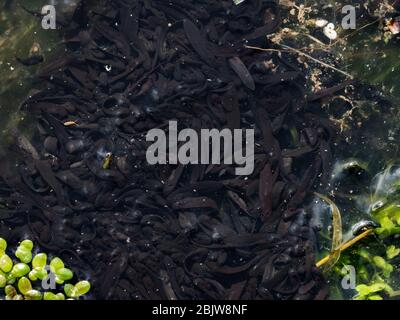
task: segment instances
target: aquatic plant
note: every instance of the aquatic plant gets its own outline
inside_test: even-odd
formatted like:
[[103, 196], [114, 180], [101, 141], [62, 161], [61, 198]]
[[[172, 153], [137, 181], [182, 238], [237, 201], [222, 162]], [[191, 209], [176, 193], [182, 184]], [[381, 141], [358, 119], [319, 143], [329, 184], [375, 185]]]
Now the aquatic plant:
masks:
[[[25, 240], [20, 243], [15, 252], [15, 260], [11, 259], [7, 252], [7, 243], [5, 239], [0, 238], [0, 290], [4, 289], [4, 295], [6, 300], [57, 300], [76, 299], [88, 293], [91, 286], [88, 281], [78, 281], [75, 285], [65, 282], [74, 278], [73, 271], [65, 267], [64, 263], [59, 257], [55, 257], [47, 264], [48, 258], [45, 253], [37, 253], [34, 257], [32, 252], [34, 245], [31, 240]], [[49, 291], [42, 292], [40, 282], [51, 280], [52, 275], [56, 284], [60, 286], [64, 285], [64, 293], [60, 292], [56, 293]]]
[[376, 300], [391, 299], [400, 296], [400, 290], [394, 289], [398, 284], [400, 273], [397, 266], [400, 261], [400, 244], [398, 244], [398, 240], [400, 232], [400, 167], [391, 166], [375, 177], [372, 188], [373, 192], [371, 196], [369, 213], [378, 226], [369, 230], [370, 237], [367, 238], [363, 237], [355, 241], [350, 240], [352, 246], [344, 246], [349, 250], [344, 251], [334, 268], [335, 273], [339, 278], [345, 276], [347, 271], [341, 267], [351, 265], [355, 268], [356, 284], [355, 288], [356, 294], [352, 299], [359, 300]]

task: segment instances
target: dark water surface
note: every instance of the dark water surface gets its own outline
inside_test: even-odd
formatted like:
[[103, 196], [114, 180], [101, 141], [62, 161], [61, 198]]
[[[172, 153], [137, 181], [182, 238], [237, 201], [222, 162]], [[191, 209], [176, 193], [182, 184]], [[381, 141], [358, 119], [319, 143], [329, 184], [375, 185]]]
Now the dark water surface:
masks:
[[[179, 298], [313, 298], [326, 296], [320, 277], [308, 266], [314, 257], [304, 236], [308, 219], [301, 208], [305, 195], [293, 187], [314, 188], [307, 178], [322, 187], [325, 193], [336, 195], [335, 201], [342, 211], [345, 234], [356, 221], [369, 217], [370, 186], [374, 176], [399, 159], [399, 113], [400, 91], [398, 87], [400, 60], [399, 40], [395, 37], [388, 42], [377, 40], [383, 31], [374, 23], [330, 49], [340, 60], [336, 67], [369, 84], [378, 85], [341, 109], [347, 91], [328, 103], [310, 102], [305, 111], [301, 107], [303, 93], [310, 95], [309, 79], [295, 81], [288, 76], [288, 86], [280, 85], [266, 66], [271, 62], [281, 74], [304, 66], [297, 55], [289, 54], [281, 59], [270, 53], [236, 51], [246, 65], [252, 65], [252, 72], [259, 73], [259, 89], [252, 93], [252, 85], [226, 67], [216, 67], [220, 61], [235, 55], [226, 44], [240, 32], [249, 37], [249, 45], [265, 45], [251, 32], [254, 23], [259, 27], [270, 22], [274, 10], [259, 10], [263, 18], [252, 13], [262, 1], [247, 1], [255, 6], [241, 11], [232, 7], [231, 1], [221, 1], [226, 12], [217, 6], [210, 18], [202, 9], [208, 1], [192, 7], [193, 1], [182, 10], [169, 8], [157, 1], [155, 7], [167, 14], [166, 25], [155, 26], [162, 15], [148, 6], [140, 8], [140, 38], [129, 39], [136, 45], [129, 59], [122, 58], [126, 44], [110, 31], [101, 37], [94, 31], [97, 47], [112, 52], [100, 57], [100, 66], [91, 60], [89, 77], [85, 65], [80, 65], [90, 79], [90, 92], [73, 91], [86, 108], [95, 99], [85, 115], [79, 111], [66, 115], [56, 115], [57, 120], [34, 136], [40, 152], [48, 158], [49, 149], [64, 162], [51, 162], [52, 171], [63, 184], [62, 188], [54, 183], [39, 195], [59, 212], [60, 217], [50, 222], [54, 242], [38, 238], [56, 252], [63, 245], [83, 258], [81, 273], [92, 278], [96, 287], [94, 296], [101, 298], [170, 298], [177, 294]], [[236, 99], [242, 113], [241, 125], [259, 129], [256, 170], [249, 180], [232, 177], [227, 168], [187, 168], [167, 166], [150, 170], [143, 158], [145, 129], [165, 125], [164, 120], [178, 116], [188, 127], [196, 128], [224, 123], [226, 114], [228, 127], [238, 125], [235, 110], [224, 109], [223, 105]], [[34, 82], [34, 75], [43, 65], [26, 67], [17, 63], [15, 57], [27, 57], [33, 45], [38, 46], [48, 63], [63, 39], [57, 31], [43, 30], [36, 19], [11, 2], [11, 6], [0, 10], [0, 118], [2, 146], [8, 145], [8, 128], [20, 124], [29, 139], [34, 121], [17, 109], [32, 89], [43, 89], [43, 83]], [[284, 161], [295, 161], [281, 176], [273, 178], [276, 142], [284, 150], [301, 150], [302, 143], [312, 143], [312, 136], [318, 136], [316, 152], [306, 157], [286, 156]], [[312, 207], [324, 230], [317, 238], [320, 257], [329, 250], [330, 240], [327, 230], [330, 225], [327, 208], [319, 202]], [[201, 18], [193, 22], [202, 26], [203, 21], [213, 20], [207, 35], [218, 60], [213, 60], [201, 45], [196, 27], [186, 21], [194, 15]], [[124, 16], [121, 8], [96, 16], [114, 30], [130, 30], [119, 21]], [[106, 87], [110, 76], [117, 77], [129, 68], [135, 59], [140, 59], [139, 70], [121, 77], [123, 89]], [[366, 171], [361, 181], [348, 181], [343, 168], [354, 162]], [[47, 176], [44, 182], [29, 166], [22, 166], [29, 173], [23, 178], [40, 187], [53, 180]], [[325, 73], [320, 80], [328, 87], [338, 83], [341, 75], [322, 69]], [[340, 127], [334, 140], [327, 136], [327, 125], [317, 117], [329, 119]], [[186, 95], [193, 96], [197, 89], [200, 112], [186, 106]], [[317, 2], [305, 1], [305, 6], [315, 7], [311, 18], [327, 17]], [[276, 204], [262, 199], [273, 192], [262, 184], [274, 180]], [[79, 119], [87, 128], [64, 128], [63, 122]], [[110, 169], [104, 170], [104, 155], [111, 153], [115, 158]], [[157, 43], [157, 37], [165, 37], [164, 28], [173, 34], [166, 45]], [[329, 170], [323, 166], [319, 172], [320, 155], [325, 165], [332, 163], [333, 177], [326, 176]], [[252, 248], [240, 249], [240, 241], [260, 241]], [[38, 8], [46, 1], [24, 1], [25, 7]], [[223, 87], [219, 75], [227, 77], [235, 89]], [[299, 280], [298, 267], [315, 280]], [[121, 110], [130, 114], [126, 125], [120, 124]], [[318, 65], [308, 61], [310, 67], [303, 72], [309, 75]], [[59, 11], [69, 11], [69, 6], [60, 1]], [[117, 64], [108, 63], [108, 54], [116, 56]], [[323, 155], [329, 148], [334, 158], [326, 160]], [[297, 240], [300, 247], [298, 257], [292, 248]], [[278, 217], [283, 210], [290, 217], [287, 221]], [[212, 86], [206, 90], [198, 84], [204, 81]], [[297, 26], [303, 33], [307, 18]], [[108, 273], [103, 285], [99, 271]], [[301, 289], [289, 291], [297, 280]], [[293, 278], [282, 280], [289, 271], [293, 273]], [[95, 107], [100, 105], [106, 110], [105, 115]], [[276, 139], [268, 135], [273, 126]], [[290, 209], [299, 209], [302, 213], [297, 216]], [[39, 230], [46, 228], [36, 219]], [[210, 117], [207, 103], [215, 113]], [[279, 114], [288, 112], [289, 116], [281, 118]], [[107, 284], [116, 290], [108, 292]], [[122, 96], [128, 92], [131, 87], [132, 95]], [[16, 225], [27, 223], [17, 220]], [[67, 99], [63, 103], [75, 103]]]
[[[60, 42], [61, 39], [57, 30], [44, 30], [41, 26], [40, 19], [33, 16], [22, 8], [19, 4], [21, 3], [25, 8], [39, 12], [43, 5], [49, 4], [49, 2], [44, 0], [34, 0], [18, 1], [0, 0], [0, 71], [1, 75], [0, 80], [0, 122], [1, 130], [0, 137], [1, 141], [0, 148], [8, 141], [8, 129], [16, 125], [20, 124], [22, 129], [28, 133], [30, 130], [30, 120], [25, 121], [25, 114], [20, 112], [19, 107], [30, 91], [41, 87], [41, 83], [34, 80], [35, 73], [41, 67], [37, 65], [28, 67], [24, 66], [17, 61], [17, 57], [22, 59], [27, 58], [36, 46], [46, 62], [52, 55], [54, 50]], [[50, 4], [55, 4], [59, 13], [66, 14], [72, 11], [77, 1], [67, 0], [69, 1], [51, 1]]]

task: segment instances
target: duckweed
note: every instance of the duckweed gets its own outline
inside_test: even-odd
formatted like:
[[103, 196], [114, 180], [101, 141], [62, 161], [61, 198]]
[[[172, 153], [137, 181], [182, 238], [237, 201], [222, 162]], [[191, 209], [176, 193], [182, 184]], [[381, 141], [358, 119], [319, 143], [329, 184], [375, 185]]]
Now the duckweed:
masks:
[[28, 263], [32, 261], [32, 256], [33, 242], [30, 240], [23, 240], [17, 249], [15, 255], [16, 257], [20, 259], [20, 261], [24, 263]]
[[25, 295], [30, 291], [32, 290], [32, 286], [30, 280], [28, 278], [24, 277], [23, 277], [19, 279], [18, 284], [18, 288], [20, 292], [24, 295]]
[[[6, 300], [65, 300], [66, 296], [70, 299], [76, 299], [85, 295], [90, 291], [91, 286], [88, 281], [78, 281], [75, 285], [65, 282], [73, 279], [74, 275], [73, 271], [65, 266], [64, 262], [59, 257], [55, 257], [47, 264], [48, 258], [45, 253], [39, 253], [33, 256], [34, 243], [30, 240], [25, 240], [20, 243], [15, 252], [15, 257], [19, 260], [13, 261], [7, 253], [7, 243], [5, 239], [0, 238], [0, 289], [4, 291], [4, 296]], [[56, 289], [65, 291], [65, 293], [48, 291], [41, 292], [41, 280], [47, 280], [49, 274], [48, 270], [55, 275]]]
[[87, 281], [79, 281], [75, 286], [71, 284], [68, 284], [64, 286], [65, 293], [67, 297], [73, 298], [77, 298], [89, 292], [90, 288], [90, 283]]
[[0, 268], [2, 271], [7, 273], [10, 272], [13, 267], [13, 263], [11, 259], [7, 254], [3, 254], [0, 258]]
[[23, 276], [27, 275], [30, 271], [30, 269], [28, 265], [24, 263], [19, 263], [15, 265], [14, 266], [11, 271], [11, 273], [12, 277], [17, 278], [23, 277]]
[[43, 295], [43, 300], [65, 300], [65, 298], [64, 294], [61, 293], [55, 294], [51, 292], [45, 292]]

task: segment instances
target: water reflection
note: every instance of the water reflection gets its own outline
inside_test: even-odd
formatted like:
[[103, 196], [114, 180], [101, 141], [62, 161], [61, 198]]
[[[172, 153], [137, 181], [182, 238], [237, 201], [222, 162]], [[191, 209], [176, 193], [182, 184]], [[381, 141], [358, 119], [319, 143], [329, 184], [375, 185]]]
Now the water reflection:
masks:
[[[37, 54], [43, 55], [46, 61], [50, 56], [58, 40], [57, 31], [51, 30], [43, 30], [37, 19], [27, 12], [15, 1], [6, 1], [2, 0], [0, 4], [1, 9], [0, 14], [0, 122], [1, 129], [0, 133], [0, 139], [3, 145], [8, 142], [8, 129], [14, 127], [24, 120], [24, 115], [19, 112], [19, 105], [34, 86], [33, 79], [34, 75], [40, 64], [31, 66], [25, 66], [17, 61], [17, 58], [26, 58], [33, 54], [35, 49]], [[42, 0], [30, 0], [23, 3], [26, 8], [38, 11], [47, 2]], [[27, 122], [21, 126], [26, 128], [25, 132], [30, 130]]]

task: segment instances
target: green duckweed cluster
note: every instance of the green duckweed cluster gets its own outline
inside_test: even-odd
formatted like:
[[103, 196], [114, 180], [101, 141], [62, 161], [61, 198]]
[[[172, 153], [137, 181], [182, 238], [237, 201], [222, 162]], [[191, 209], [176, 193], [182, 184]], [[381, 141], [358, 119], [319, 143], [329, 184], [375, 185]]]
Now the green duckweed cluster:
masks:
[[[15, 261], [7, 254], [7, 243], [5, 239], [0, 238], [0, 290], [4, 289], [4, 295], [6, 300], [55, 300], [76, 299], [88, 293], [91, 287], [89, 281], [80, 281], [75, 284], [66, 283], [74, 277], [72, 270], [66, 268], [61, 258], [55, 257], [48, 263], [48, 256], [44, 253], [39, 253], [33, 256], [33, 242], [30, 240], [25, 240], [20, 243], [15, 252]], [[41, 284], [43, 280], [49, 279], [50, 274], [48, 270], [54, 275], [54, 279], [56, 284], [63, 287], [63, 292], [56, 293], [49, 291], [43, 292]]]

